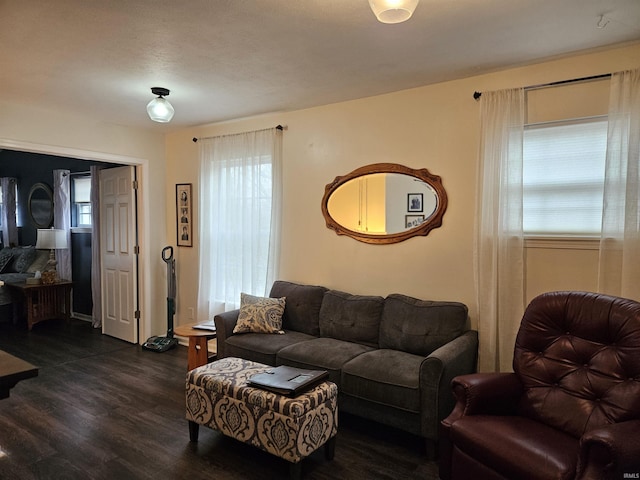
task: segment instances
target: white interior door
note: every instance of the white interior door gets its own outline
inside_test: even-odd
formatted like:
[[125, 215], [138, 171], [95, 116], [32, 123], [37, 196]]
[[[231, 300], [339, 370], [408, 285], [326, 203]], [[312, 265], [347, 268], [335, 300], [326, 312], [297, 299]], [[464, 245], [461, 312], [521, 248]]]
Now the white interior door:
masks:
[[102, 305], [103, 333], [133, 343], [138, 343], [137, 303], [137, 280], [135, 244], [136, 240], [135, 226], [134, 166], [117, 167], [100, 171], [101, 247]]

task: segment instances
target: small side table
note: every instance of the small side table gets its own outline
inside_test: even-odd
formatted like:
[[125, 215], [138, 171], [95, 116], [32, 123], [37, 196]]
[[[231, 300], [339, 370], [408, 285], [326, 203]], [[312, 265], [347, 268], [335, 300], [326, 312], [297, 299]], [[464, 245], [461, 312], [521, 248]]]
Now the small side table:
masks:
[[208, 340], [216, 338], [216, 332], [192, 328], [196, 323], [192, 323], [174, 327], [174, 334], [178, 336], [189, 338], [188, 353], [188, 369], [189, 371], [195, 368], [206, 364], [216, 358], [216, 353], [210, 356], [208, 350]]
[[41, 321], [52, 319], [64, 319], [68, 321], [71, 315], [71, 305], [70, 294], [73, 283], [65, 280], [60, 281], [52, 284], [28, 284], [24, 282], [16, 283], [6, 283], [6, 285], [20, 292], [24, 300], [24, 311], [27, 321], [28, 329], [31, 330], [33, 325]]

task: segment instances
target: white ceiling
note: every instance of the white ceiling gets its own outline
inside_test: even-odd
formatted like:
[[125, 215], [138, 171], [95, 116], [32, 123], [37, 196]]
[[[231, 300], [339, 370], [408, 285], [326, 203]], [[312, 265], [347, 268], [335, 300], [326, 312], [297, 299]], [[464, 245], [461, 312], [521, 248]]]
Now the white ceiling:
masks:
[[[365, 0], [0, 0], [0, 100], [30, 105], [46, 103], [48, 108], [98, 116], [105, 122], [164, 130], [278, 111], [293, 110], [390, 92], [473, 75], [583, 50], [640, 40], [640, 0], [421, 0], [411, 20], [394, 26], [378, 23]], [[169, 88], [176, 115], [169, 126], [149, 121], [145, 108], [154, 86]]]

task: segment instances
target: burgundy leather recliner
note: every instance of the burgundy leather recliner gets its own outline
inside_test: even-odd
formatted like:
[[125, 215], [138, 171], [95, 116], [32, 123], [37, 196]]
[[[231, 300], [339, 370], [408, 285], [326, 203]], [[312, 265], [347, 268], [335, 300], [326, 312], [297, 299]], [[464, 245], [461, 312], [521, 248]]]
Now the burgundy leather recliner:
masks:
[[498, 479], [523, 480], [640, 478], [640, 303], [632, 300], [586, 292], [551, 292], [536, 297], [526, 309], [516, 340], [513, 363], [514, 373], [481, 373], [459, 376], [451, 382], [457, 402], [451, 414], [441, 422], [440, 448], [440, 476], [442, 480], [461, 479], [469, 480]]

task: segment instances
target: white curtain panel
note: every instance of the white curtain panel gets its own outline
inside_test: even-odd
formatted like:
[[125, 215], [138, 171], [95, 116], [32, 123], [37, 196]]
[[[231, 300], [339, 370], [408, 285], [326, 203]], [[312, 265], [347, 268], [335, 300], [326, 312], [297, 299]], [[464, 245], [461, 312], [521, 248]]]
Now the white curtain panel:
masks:
[[16, 178], [8, 177], [0, 178], [2, 190], [2, 233], [3, 247], [18, 246], [18, 231], [16, 221]]
[[488, 372], [499, 371], [511, 371], [515, 339], [524, 310], [525, 302], [524, 279], [523, 194], [523, 142], [525, 111], [524, 89], [512, 89], [500, 91], [483, 93], [481, 99], [481, 136], [478, 195], [476, 221], [475, 263], [479, 340], [479, 370]]
[[92, 326], [99, 329], [102, 325], [102, 309], [101, 280], [100, 229], [100, 190], [99, 173], [102, 168], [101, 166], [90, 166], [91, 180], [91, 191], [90, 195], [92, 224], [91, 243], [92, 250], [91, 277], [92, 299]]
[[603, 214], [599, 256], [599, 265], [598, 288], [600, 292], [640, 300], [640, 110], [640, 69], [612, 74], [608, 119], [607, 150], [606, 157]]
[[239, 308], [241, 292], [265, 297], [276, 277], [279, 263], [282, 185], [282, 133], [279, 128], [262, 130], [199, 140], [201, 163], [199, 191], [199, 238], [200, 262], [198, 304], [198, 320], [212, 319], [215, 314]]
[[70, 170], [53, 170], [54, 188], [53, 187], [54, 210], [54, 227], [65, 231], [67, 239], [67, 249], [57, 249], [55, 253], [57, 262], [57, 270], [59, 278], [72, 281], [71, 254], [72, 249], [71, 240], [70, 174]]

